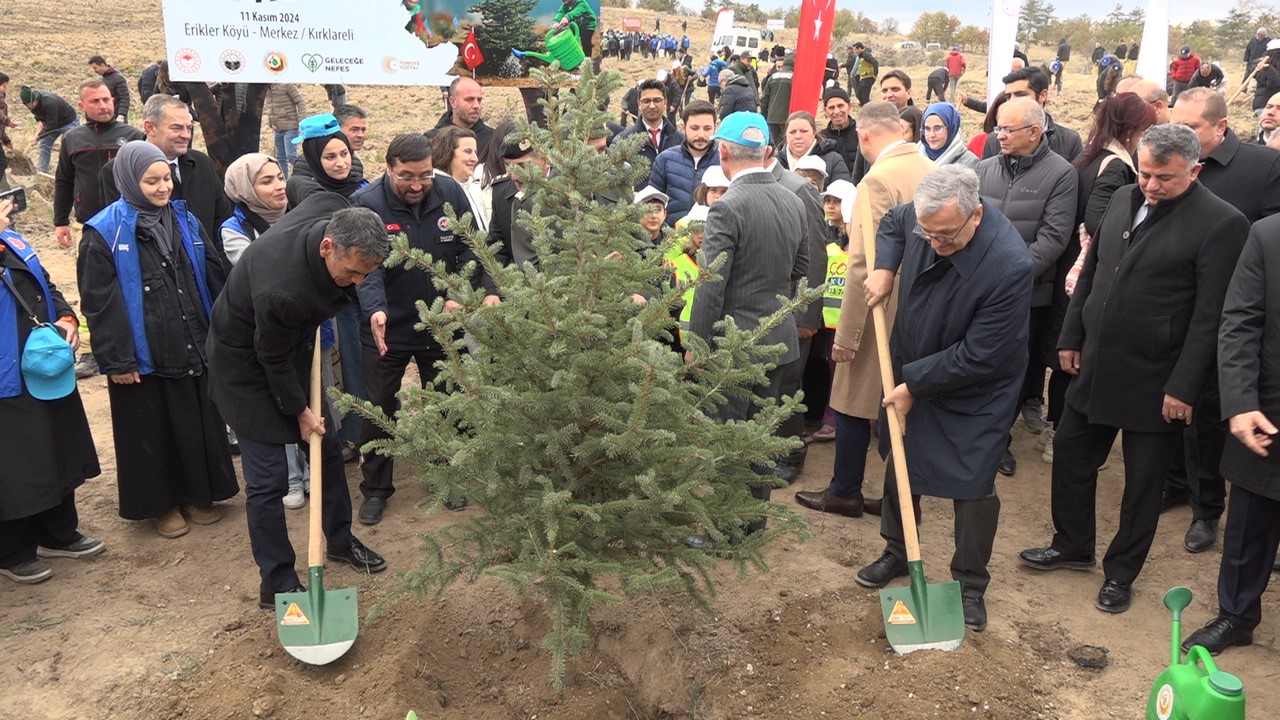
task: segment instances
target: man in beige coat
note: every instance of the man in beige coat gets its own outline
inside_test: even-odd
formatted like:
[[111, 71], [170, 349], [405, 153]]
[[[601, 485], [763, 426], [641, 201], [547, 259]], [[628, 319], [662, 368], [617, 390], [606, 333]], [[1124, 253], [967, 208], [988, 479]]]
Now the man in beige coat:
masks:
[[[881, 398], [881, 384], [877, 346], [870, 313], [862, 288], [867, 276], [867, 260], [864, 249], [864, 230], [873, 237], [882, 217], [893, 207], [912, 201], [918, 181], [934, 167], [934, 163], [921, 154], [915, 144], [904, 141], [897, 108], [887, 101], [865, 104], [856, 120], [860, 151], [873, 165], [860, 182], [853, 220], [849, 228], [849, 258], [844, 295], [831, 356], [837, 363], [829, 402], [836, 413], [836, 453], [832, 479], [827, 489], [820, 492], [797, 492], [796, 501], [806, 508], [858, 518], [865, 511], [879, 516], [880, 500], [863, 501], [862, 488], [867, 453], [871, 435], [871, 419], [878, 416]], [[886, 305], [887, 321], [892, 325], [898, 299], [893, 295]]]

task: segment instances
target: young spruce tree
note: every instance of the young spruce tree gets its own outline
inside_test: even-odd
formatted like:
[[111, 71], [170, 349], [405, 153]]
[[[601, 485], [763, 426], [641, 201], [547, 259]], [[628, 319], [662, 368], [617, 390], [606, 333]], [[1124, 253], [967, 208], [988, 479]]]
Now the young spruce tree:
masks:
[[[547, 178], [532, 163], [512, 168], [534, 206], [516, 220], [531, 230], [540, 265], [500, 266], [480, 235], [460, 230], [500, 289], [502, 305], [485, 308], [467, 273], [453, 274], [399, 237], [387, 262], [427, 267], [438, 287], [463, 308], [446, 314], [443, 301], [420, 309], [421, 324], [447, 351], [435, 386], [403, 389], [397, 423], [345, 397], [339, 407], [356, 407], [394, 434], [373, 446], [413, 466], [432, 493], [432, 507], [466, 496], [471, 508], [459, 521], [425, 535], [426, 555], [405, 577], [408, 589], [439, 592], [460, 577], [496, 576], [508, 582], [516, 593], [539, 597], [553, 627], [542, 643], [552, 654], [551, 681], [561, 688], [568, 659], [578, 657], [588, 638], [590, 608], [642, 591], [680, 588], [706, 610], [715, 592], [714, 556], [686, 547], [686, 537], [708, 531], [740, 572], [766, 569], [761, 549], [780, 534], [807, 535], [804, 521], [785, 506], [751, 498], [752, 464], [769, 465], [797, 441], [773, 436], [778, 424], [800, 406], [797, 397], [765, 406], [755, 421], [723, 424], [712, 417], [725, 398], [761, 382], [783, 347], [758, 345], [763, 332], [822, 291], [807, 291], [750, 333], [725, 320], [714, 343], [684, 334], [694, 359], [689, 365], [668, 344], [683, 291], [661, 264], [663, 249], [649, 247], [639, 222], [643, 209], [630, 204], [633, 183], [649, 171], [638, 153], [639, 135], [599, 155], [588, 143], [606, 123], [605, 98], [619, 84], [615, 72], [596, 76], [584, 65], [581, 81], [569, 91], [570, 77], [556, 69], [533, 72], [548, 91], [546, 130], [521, 121], [517, 131], [553, 169]], [[743, 525], [767, 516], [768, 531], [744, 536]]]

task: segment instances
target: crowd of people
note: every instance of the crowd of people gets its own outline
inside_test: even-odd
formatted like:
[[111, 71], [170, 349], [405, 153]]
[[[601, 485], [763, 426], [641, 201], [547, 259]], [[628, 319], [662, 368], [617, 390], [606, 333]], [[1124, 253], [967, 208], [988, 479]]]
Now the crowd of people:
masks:
[[[1280, 494], [1271, 443], [1278, 406], [1275, 332], [1280, 176], [1280, 91], [1264, 99], [1257, 128], [1232, 129], [1223, 93], [1192, 81], [1174, 89], [1131, 74], [1117, 78], [1080, 131], [1058, 124], [1047, 110], [1061, 77], [1017, 59], [990, 104], [963, 95], [950, 80], [920, 107], [907, 71], [881, 68], [869, 49], [857, 42], [846, 64], [847, 88], [831, 77], [821, 96], [825, 127], [810, 112], [789, 112], [794, 55], [754, 58], [723, 49], [696, 75], [707, 78], [708, 100], [692, 97], [665, 76], [642, 80], [623, 97], [624, 125], [600, 127], [587, 141], [601, 153], [634, 136], [650, 172], [628, 199], [647, 209], [637, 238], [679, 283], [724, 255], [719, 277], [687, 293], [678, 328], [712, 340], [722, 317], [751, 329], [801, 286], [827, 285], [823, 301], [795, 313], [765, 338], [785, 350], [754, 396], [775, 398], [803, 389], [808, 407], [778, 430], [802, 442], [773, 466], [756, 468], [759, 499], [798, 477], [812, 443], [836, 443], [828, 487], [794, 495], [802, 508], [854, 518], [879, 514], [884, 552], [856, 574], [857, 583], [877, 589], [908, 573], [892, 462], [878, 499], [864, 494], [867, 452], [888, 411], [910, 419], [911, 507], [920, 515], [919, 494], [949, 498], [955, 506], [954, 578], [961, 584], [966, 626], [985, 629], [988, 570], [1001, 509], [995, 477], [1018, 473], [1010, 445], [1016, 424], [1037, 435], [1043, 460], [1052, 465], [1052, 539], [1018, 553], [1023, 566], [1042, 571], [1095, 568], [1097, 475], [1120, 434], [1125, 479], [1118, 528], [1103, 556], [1098, 610], [1126, 612], [1164, 510], [1186, 503], [1193, 511], [1183, 545], [1195, 554], [1216, 546], [1225, 509], [1217, 617], [1186, 641], [1216, 651], [1250, 642], [1280, 540]], [[548, 177], [557, 170], [506, 122], [486, 125], [483, 85], [461, 77], [447, 89], [448, 110], [431, 130], [391, 137], [380, 170], [360, 161], [371, 117], [351, 104], [311, 116], [296, 87], [273, 86], [266, 102], [276, 153], [239, 157], [220, 179], [207, 156], [191, 147], [194, 119], [182, 99], [158, 90], [143, 103], [136, 128], [107, 63], [90, 61], [99, 75], [76, 88], [84, 124], [50, 110], [62, 139], [55, 176], [55, 238], [68, 248], [80, 227], [77, 270], [82, 319], [75, 315], [0, 203], [4, 287], [0, 296], [0, 413], [16, 431], [0, 439], [15, 461], [0, 469], [0, 574], [26, 584], [49, 578], [48, 558], [93, 556], [106, 544], [78, 533], [74, 490], [100, 470], [71, 365], [87, 322], [86, 356], [108, 382], [121, 517], [151, 521], [165, 539], [222, 519], [222, 502], [238, 493], [231, 442], [241, 455], [251, 547], [261, 575], [261, 604], [301, 587], [283, 516], [306, 502], [304, 439], [321, 433], [327, 556], [366, 572], [382, 571], [387, 562], [353, 535], [351, 525], [380, 523], [396, 491], [392, 459], [371, 448], [385, 430], [305, 403], [314, 343], [325, 353], [325, 382], [371, 402], [391, 418], [410, 361], [425, 386], [444, 352], [417, 324], [417, 303], [450, 302], [419, 268], [384, 267], [389, 235], [401, 234], [456, 273], [476, 258], [444, 216], [451, 206], [500, 247], [499, 261], [538, 267], [537, 249], [518, 212], [536, 210], [510, 168], [523, 164]], [[31, 341], [46, 324], [65, 339], [53, 371], [26, 368]], [[725, 421], [752, 417], [756, 404], [738, 396], [718, 411]], [[354, 506], [342, 464], [360, 459], [362, 502]], [[960, 126], [963, 109], [985, 113], [984, 133], [966, 139]], [[490, 306], [502, 303], [493, 280], [477, 269], [471, 280]], [[889, 347], [879, 349], [872, 316], [881, 305], [890, 324]], [[887, 350], [896, 387], [882, 393], [880, 350]], [[966, 72], [958, 49], [944, 66], [950, 79]], [[20, 97], [40, 109], [50, 95], [24, 87]], [[1254, 67], [1260, 89], [1271, 61], [1265, 52]], [[675, 334], [671, 347], [696, 362]]]

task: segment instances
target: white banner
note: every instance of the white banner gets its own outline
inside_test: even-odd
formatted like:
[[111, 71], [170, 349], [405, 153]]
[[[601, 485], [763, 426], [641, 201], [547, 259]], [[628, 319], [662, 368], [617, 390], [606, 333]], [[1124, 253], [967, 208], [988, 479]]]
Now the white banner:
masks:
[[1003, 78], [1010, 70], [1014, 47], [1016, 41], [1020, 4], [1019, 0], [992, 0], [992, 16], [988, 57], [987, 100], [991, 102], [1004, 88]]
[[387, 85], [447, 85], [454, 79], [446, 73], [453, 68], [459, 49], [449, 41], [428, 48], [414, 33], [410, 13], [400, 2], [353, 3], [348, 0], [162, 0], [170, 78], [175, 81], [267, 83], [341, 83]]
[[734, 9], [726, 8], [721, 8], [718, 13], [715, 26], [711, 37], [714, 39], [723, 37], [731, 34], [733, 28], [735, 13]]
[[766, 24], [766, 29], [776, 31], [785, 29], [785, 19], [767, 19]]
[[1168, 0], [1148, 0], [1145, 24], [1136, 72], [1146, 78], [1154, 81], [1163, 88], [1166, 84], [1169, 61], [1169, 47]]

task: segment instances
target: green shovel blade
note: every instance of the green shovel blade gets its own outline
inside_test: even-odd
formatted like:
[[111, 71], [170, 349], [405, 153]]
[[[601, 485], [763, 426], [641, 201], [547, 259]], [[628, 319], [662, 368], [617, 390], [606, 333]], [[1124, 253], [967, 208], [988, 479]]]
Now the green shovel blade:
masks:
[[325, 590], [323, 583], [324, 567], [311, 567], [309, 571], [310, 587], [305, 593], [278, 593], [276, 597], [277, 627], [279, 640], [286, 651], [303, 662], [314, 665], [323, 665], [332, 662], [347, 652], [354, 642], [359, 626], [356, 588]]
[[917, 560], [908, 563], [911, 583], [906, 587], [880, 589], [880, 596], [887, 639], [897, 654], [903, 655], [919, 650], [955, 650], [963, 642], [965, 630], [960, 585], [954, 581], [936, 584], [926, 584], [922, 562]]

